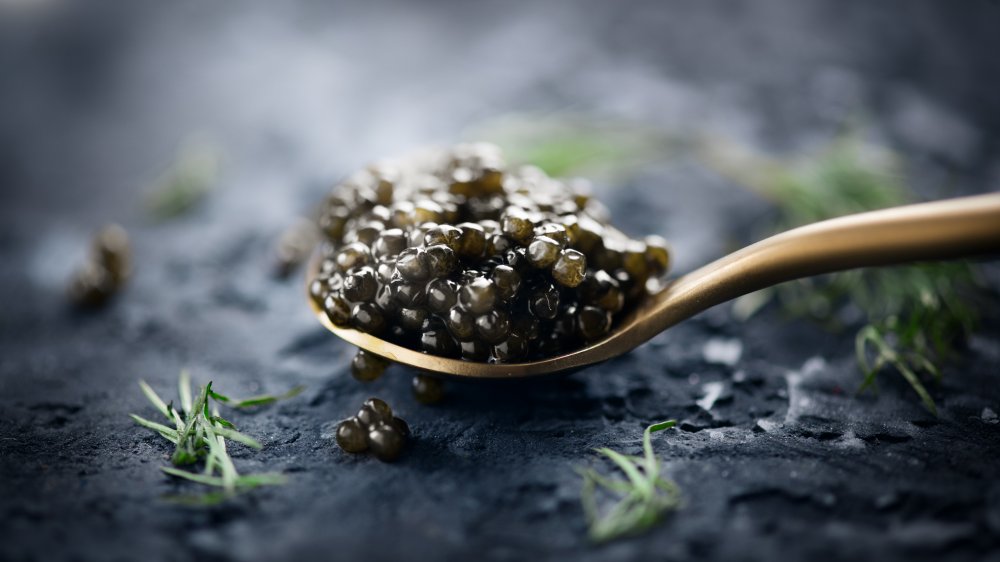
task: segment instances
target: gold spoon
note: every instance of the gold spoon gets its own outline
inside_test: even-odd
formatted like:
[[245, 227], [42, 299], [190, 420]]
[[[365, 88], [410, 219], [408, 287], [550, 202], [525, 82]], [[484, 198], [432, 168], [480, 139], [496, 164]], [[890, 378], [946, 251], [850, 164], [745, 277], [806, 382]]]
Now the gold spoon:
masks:
[[[771, 237], [737, 251], [670, 282], [622, 318], [608, 336], [583, 348], [561, 355], [532, 362], [491, 364], [439, 357], [403, 347], [350, 328], [335, 326], [316, 302], [308, 299], [320, 322], [336, 335], [356, 346], [390, 360], [424, 370], [450, 375], [475, 378], [517, 378], [538, 376], [578, 368], [607, 360], [630, 351], [662, 331], [717, 304], [788, 280], [861, 267], [894, 265], [906, 262], [962, 258], [1000, 253], [1000, 192], [983, 195], [904, 206], [840, 217], [797, 228]], [[308, 270], [310, 280], [318, 270], [320, 258], [315, 255]]]

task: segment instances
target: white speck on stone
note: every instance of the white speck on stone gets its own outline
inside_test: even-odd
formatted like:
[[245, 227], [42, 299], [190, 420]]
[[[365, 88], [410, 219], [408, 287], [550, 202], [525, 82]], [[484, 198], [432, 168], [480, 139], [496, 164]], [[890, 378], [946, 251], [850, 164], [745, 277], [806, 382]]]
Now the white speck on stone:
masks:
[[866, 445], [864, 441], [856, 436], [856, 434], [852, 431], [848, 431], [834, 442], [835, 445], [842, 448], [855, 449], [863, 449]]
[[710, 410], [721, 395], [725, 387], [723, 383], [719, 382], [708, 382], [703, 385], [704, 394], [702, 398], [696, 401], [699, 406], [705, 410]]
[[805, 393], [801, 386], [803, 382], [814, 377], [826, 369], [828, 363], [821, 357], [815, 356], [806, 360], [800, 369], [793, 371], [788, 371], [785, 375], [789, 400], [789, 406], [785, 419], [786, 423], [794, 422], [805, 413], [814, 403]]
[[704, 360], [708, 363], [725, 365], [730, 366], [735, 365], [739, 360], [742, 354], [743, 347], [741, 341], [734, 339], [711, 338], [705, 344], [702, 351]]
[[809, 377], [817, 374], [826, 368], [827, 364], [824, 358], [817, 356], [815, 356], [808, 359], [802, 366], [801, 371], [803, 377]]
[[995, 424], [1000, 423], [1000, 419], [995, 411], [988, 407], [983, 409], [980, 417], [984, 423]]
[[781, 423], [771, 420], [763, 419], [759, 419], [756, 423], [758, 427], [759, 427], [766, 432], [770, 433], [779, 427]]
[[709, 434], [710, 439], [715, 440], [721, 440], [724, 438], [724, 434], [720, 431], [710, 431]]

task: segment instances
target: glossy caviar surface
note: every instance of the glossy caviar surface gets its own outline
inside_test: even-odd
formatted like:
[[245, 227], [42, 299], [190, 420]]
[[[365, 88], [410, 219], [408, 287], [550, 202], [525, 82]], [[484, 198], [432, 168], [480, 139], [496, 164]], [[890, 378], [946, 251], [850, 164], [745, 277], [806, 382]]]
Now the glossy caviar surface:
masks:
[[[475, 361], [514, 362], [533, 360], [568, 352], [608, 335], [620, 315], [645, 297], [649, 280], [663, 277], [670, 264], [669, 248], [661, 238], [631, 239], [608, 223], [606, 209], [590, 196], [581, 182], [568, 183], [549, 177], [535, 166], [508, 167], [497, 147], [481, 143], [428, 152], [396, 163], [378, 163], [356, 173], [334, 188], [324, 204], [320, 217], [322, 265], [309, 287], [310, 295], [336, 326], [348, 326], [426, 353]], [[385, 368], [383, 360], [359, 354], [351, 368], [355, 377], [363, 381], [376, 379]], [[391, 438], [380, 437], [376, 441], [391, 449]]]
[[337, 427], [335, 435], [336, 442], [341, 449], [349, 453], [360, 453], [369, 451], [381, 461], [390, 462], [399, 458], [411, 434], [406, 422], [395, 416], [390, 406], [379, 398], [369, 398], [355, 416], [342, 421]]

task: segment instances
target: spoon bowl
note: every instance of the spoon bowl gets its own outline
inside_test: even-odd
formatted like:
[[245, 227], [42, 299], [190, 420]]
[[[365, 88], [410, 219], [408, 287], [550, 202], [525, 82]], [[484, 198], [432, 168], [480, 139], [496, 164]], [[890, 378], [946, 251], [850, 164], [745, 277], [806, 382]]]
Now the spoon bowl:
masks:
[[[580, 368], [607, 360], [632, 350], [664, 330], [713, 306], [743, 295], [789, 280], [861, 267], [896, 265], [909, 262], [966, 258], [1000, 253], [1000, 192], [983, 195], [897, 207], [836, 218], [793, 229], [758, 242], [668, 282], [663, 289], [650, 295], [618, 321], [610, 334], [601, 340], [569, 353], [535, 361], [519, 363], [482, 363], [436, 356], [401, 346], [353, 329], [334, 325], [319, 305], [311, 299], [307, 299], [320, 322], [337, 336], [360, 348], [390, 360], [422, 370], [460, 377], [500, 379], [534, 377]], [[307, 278], [311, 279], [319, 269], [321, 259], [317, 254], [311, 261]]]

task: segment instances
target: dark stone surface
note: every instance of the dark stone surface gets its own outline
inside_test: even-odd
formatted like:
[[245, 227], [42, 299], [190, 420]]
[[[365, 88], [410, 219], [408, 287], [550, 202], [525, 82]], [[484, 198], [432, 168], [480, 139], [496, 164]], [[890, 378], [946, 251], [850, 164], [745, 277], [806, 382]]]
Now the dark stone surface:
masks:
[[[942, 415], [930, 417], [903, 382], [887, 376], [878, 395], [854, 396], [859, 381], [851, 333], [833, 334], [770, 308], [741, 325], [722, 306], [663, 334], [628, 356], [569, 376], [528, 383], [451, 384], [445, 404], [422, 408], [409, 396], [409, 373], [394, 367], [381, 381], [363, 387], [346, 373], [351, 350], [318, 327], [305, 306], [301, 279], [279, 282], [268, 275], [274, 236], [321, 195], [326, 183], [370, 159], [430, 142], [453, 142], [468, 127], [505, 112], [573, 109], [642, 121], [661, 131], [723, 135], [770, 150], [807, 147], [831, 135], [849, 114], [867, 113], [872, 136], [906, 152], [917, 189], [937, 196], [946, 185], [973, 192], [997, 185], [999, 7], [993, 2], [802, 3], [770, 1], [725, 3], [599, 2], [543, 5], [408, 3], [363, 8], [312, 3], [45, 3], [0, 13], [0, 258], [0, 560], [361, 559], [700, 559], [997, 559], [1000, 537], [1000, 396], [1000, 305], [993, 289], [984, 295], [984, 325], [932, 390]], [[141, 377], [169, 397], [182, 366], [234, 396], [307, 385], [298, 399], [231, 417], [266, 446], [259, 454], [233, 448], [240, 470], [282, 470], [292, 477], [287, 487], [257, 490], [221, 507], [195, 510], [163, 502], [162, 496], [194, 489], [160, 474], [169, 448], [127, 419], [128, 412], [154, 416], [134, 382]], [[653, 164], [630, 184], [601, 192], [633, 232], [660, 232], [675, 242], [680, 270], [689, 269], [748, 239], [767, 207], [683, 153]], [[646, 423], [676, 417], [681, 429], [655, 435], [654, 446], [684, 494], [684, 507], [644, 536], [595, 548], [586, 541], [575, 467], [602, 463], [589, 451], [601, 445], [636, 453]], [[171, 156], [176, 141], [191, 130], [208, 130], [227, 151], [222, 187], [194, 214], [169, 223], [151, 223], [141, 209], [143, 190]], [[127, 291], [103, 312], [75, 314], [63, 302], [64, 283], [96, 226], [112, 220], [124, 223], [133, 236], [138, 269]], [[393, 465], [340, 453], [327, 436], [331, 423], [352, 413], [370, 394], [384, 397], [407, 419], [416, 436], [405, 458]], [[737, 348], [735, 362], [712, 362], [713, 351]]]

